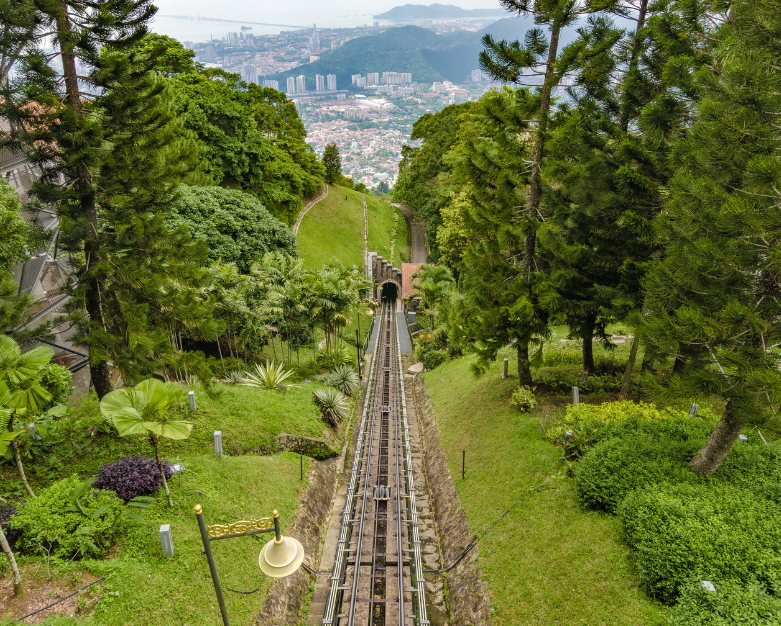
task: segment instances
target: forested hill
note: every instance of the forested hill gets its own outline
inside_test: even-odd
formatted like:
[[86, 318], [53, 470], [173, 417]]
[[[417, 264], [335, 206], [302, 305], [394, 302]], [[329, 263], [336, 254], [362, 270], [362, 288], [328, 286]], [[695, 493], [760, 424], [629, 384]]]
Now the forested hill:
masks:
[[435, 3], [430, 5], [410, 4], [395, 7], [384, 13], [373, 16], [377, 19], [397, 20], [410, 19], [432, 19], [455, 18], [477, 17], [484, 16], [500, 16], [505, 14], [505, 11], [501, 9], [466, 9], [453, 5], [446, 5]]
[[[525, 17], [512, 17], [499, 20], [479, 32], [462, 31], [439, 35], [429, 30], [414, 26], [392, 28], [378, 35], [357, 38], [349, 41], [339, 48], [322, 53], [319, 60], [270, 77], [280, 81], [280, 86], [283, 90], [287, 76], [305, 75], [310, 88], [314, 85], [315, 75], [336, 74], [338, 87], [344, 88], [350, 85], [352, 75], [386, 71], [411, 72], [414, 82], [429, 82], [445, 80], [461, 82], [475, 69], [479, 67], [478, 57], [483, 48], [481, 41], [484, 34], [489, 33], [497, 40], [523, 40], [525, 32], [534, 26], [533, 18]], [[569, 28], [562, 35], [562, 46], [574, 38], [574, 28]]]

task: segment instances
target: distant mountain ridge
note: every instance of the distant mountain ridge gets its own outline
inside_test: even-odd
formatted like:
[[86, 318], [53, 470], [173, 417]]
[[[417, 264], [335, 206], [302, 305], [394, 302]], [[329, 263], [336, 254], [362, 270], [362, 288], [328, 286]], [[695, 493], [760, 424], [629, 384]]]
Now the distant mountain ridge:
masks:
[[[321, 53], [320, 60], [300, 66], [286, 72], [265, 77], [280, 80], [280, 89], [285, 90], [287, 76], [306, 75], [308, 90], [314, 90], [315, 75], [336, 74], [338, 89], [344, 89], [351, 86], [351, 75], [387, 71], [412, 73], [413, 82], [429, 82], [447, 80], [457, 83], [464, 81], [472, 70], [479, 68], [479, 53], [484, 49], [481, 40], [484, 34], [489, 33], [497, 40], [523, 40], [526, 30], [535, 26], [533, 17], [509, 17], [497, 21], [478, 32], [460, 31], [438, 35], [429, 30], [415, 26], [406, 26], [390, 28], [379, 34], [352, 39], [338, 48]], [[570, 27], [562, 34], [560, 45], [565, 45], [575, 38], [575, 27]]]
[[473, 9], [469, 10], [453, 5], [446, 5], [435, 3], [430, 5], [410, 4], [395, 7], [384, 13], [374, 16], [375, 19], [399, 20], [404, 19], [435, 19], [456, 18], [490, 16], [502, 16], [507, 14], [503, 9]]

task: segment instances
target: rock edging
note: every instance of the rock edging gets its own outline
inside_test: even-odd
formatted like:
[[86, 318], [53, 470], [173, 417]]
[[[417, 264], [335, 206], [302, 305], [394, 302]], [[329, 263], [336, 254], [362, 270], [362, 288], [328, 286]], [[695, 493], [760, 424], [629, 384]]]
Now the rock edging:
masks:
[[[441, 540], [441, 552], [445, 566], [455, 562], [472, 539], [459, 497], [448, 469], [432, 404], [423, 380], [418, 374], [413, 379], [413, 390], [423, 443], [425, 447], [425, 471], [439, 536]], [[452, 626], [489, 626], [491, 622], [489, 601], [490, 591], [488, 584], [483, 578], [477, 560], [478, 548], [474, 548], [447, 576], [450, 622]]]
[[[317, 553], [319, 549], [321, 532], [324, 532], [337, 483], [337, 475], [333, 463], [320, 463], [316, 462], [310, 475], [309, 485], [302, 498], [298, 514], [288, 534], [299, 540], [303, 545], [305, 556], [304, 562], [313, 569], [318, 563]], [[311, 580], [310, 574], [302, 568], [292, 575], [274, 581], [268, 596], [261, 607], [255, 621], [260, 626], [279, 626], [284, 625], [295, 626], [299, 624], [301, 610], [307, 597]]]

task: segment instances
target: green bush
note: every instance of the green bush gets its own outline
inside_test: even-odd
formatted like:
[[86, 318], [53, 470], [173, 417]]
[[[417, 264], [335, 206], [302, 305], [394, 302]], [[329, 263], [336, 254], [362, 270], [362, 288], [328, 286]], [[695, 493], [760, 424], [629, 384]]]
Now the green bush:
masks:
[[[536, 385], [544, 386], [550, 395], [570, 394], [573, 386], [577, 386], [582, 395], [588, 395], [612, 393], [617, 393], [620, 389], [622, 381], [622, 373], [606, 370], [589, 376], [586, 381], [582, 381], [582, 368], [573, 366], [565, 366], [561, 367], [540, 369], [533, 372], [533, 378]], [[637, 391], [639, 378], [635, 377], [630, 386], [630, 392]]]
[[637, 489], [663, 482], [689, 482], [695, 480], [695, 475], [685, 463], [697, 452], [699, 444], [692, 442], [670, 442], [661, 443], [642, 437], [629, 437], [621, 439], [609, 439], [599, 444], [587, 453], [575, 468], [575, 485], [577, 497], [584, 507], [614, 513], [624, 498]]
[[72, 476], [38, 492], [37, 497], [29, 499], [26, 503], [9, 522], [10, 527], [22, 533], [16, 545], [23, 552], [66, 559], [76, 556], [93, 558], [103, 556], [112, 545], [122, 525], [121, 518], [125, 509], [122, 500], [110, 491], [96, 491], [91, 488], [91, 481], [81, 482], [77, 476]]
[[74, 389], [71, 385], [73, 374], [64, 366], [59, 364], [51, 363], [45, 368], [41, 380], [45, 388], [51, 393], [53, 397], [51, 401], [51, 405], [62, 404], [67, 402]]
[[639, 579], [650, 594], [669, 604], [678, 597], [685, 583], [692, 579], [729, 581], [747, 585], [753, 581], [768, 587], [781, 577], [781, 506], [762, 498], [749, 490], [729, 485], [685, 484], [652, 486], [629, 494], [617, 509], [622, 521], [626, 540], [635, 555]]
[[528, 412], [532, 410], [537, 403], [537, 401], [532, 388], [525, 385], [519, 387], [512, 393], [512, 404], [518, 408], [522, 412]]
[[423, 363], [426, 370], [433, 370], [448, 360], [449, 360], [449, 356], [447, 350], [433, 350], [426, 353], [423, 358]]
[[705, 589], [699, 580], [694, 580], [683, 586], [679, 602], [669, 615], [668, 626], [732, 626], [738, 624], [749, 626], [781, 626], [781, 597], [769, 593], [760, 585], [753, 583], [745, 586], [729, 581], [711, 581], [716, 589], [715, 593]]
[[777, 445], [767, 446], [763, 443], [757, 437], [755, 441], [743, 442], [737, 441], [714, 475], [715, 479], [741, 487], [750, 488], [765, 486], [776, 487], [781, 486], [781, 451]]

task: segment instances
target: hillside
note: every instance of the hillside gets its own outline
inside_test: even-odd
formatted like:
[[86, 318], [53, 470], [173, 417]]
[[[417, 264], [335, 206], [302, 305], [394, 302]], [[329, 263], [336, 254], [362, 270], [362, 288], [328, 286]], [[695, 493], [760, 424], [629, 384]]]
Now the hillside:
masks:
[[[362, 267], [363, 261], [364, 221], [361, 193], [340, 186], [331, 186], [328, 196], [309, 211], [302, 220], [297, 237], [300, 253], [307, 269], [318, 270], [335, 258], [344, 264]], [[406, 221], [401, 213], [385, 201], [367, 194], [369, 238], [369, 249], [376, 251], [385, 258], [391, 258], [391, 251], [396, 264], [409, 258]]]
[[453, 5], [446, 5], [435, 3], [430, 5], [410, 4], [395, 7], [381, 14], [373, 16], [376, 19], [397, 20], [406, 19], [433, 19], [478, 17], [489, 16], [499, 16], [507, 14], [503, 9], [466, 9]]
[[[280, 81], [283, 90], [287, 76], [306, 75], [308, 88], [313, 88], [316, 74], [336, 74], [338, 87], [345, 88], [351, 86], [351, 75], [386, 71], [411, 72], [414, 82], [430, 82], [448, 80], [458, 83], [464, 81], [474, 69], [479, 67], [479, 54], [483, 48], [481, 40], [485, 34], [491, 34], [495, 39], [522, 40], [526, 31], [534, 26], [533, 18], [525, 17], [508, 17], [497, 21], [479, 32], [460, 31], [438, 35], [429, 30], [415, 26], [392, 28], [380, 34], [352, 39], [339, 48], [321, 53], [320, 60], [269, 77]], [[563, 33], [561, 46], [575, 39], [575, 27], [570, 27]]]

